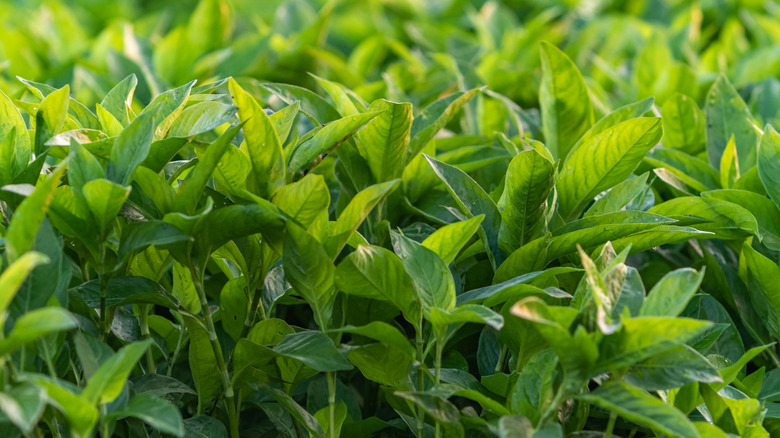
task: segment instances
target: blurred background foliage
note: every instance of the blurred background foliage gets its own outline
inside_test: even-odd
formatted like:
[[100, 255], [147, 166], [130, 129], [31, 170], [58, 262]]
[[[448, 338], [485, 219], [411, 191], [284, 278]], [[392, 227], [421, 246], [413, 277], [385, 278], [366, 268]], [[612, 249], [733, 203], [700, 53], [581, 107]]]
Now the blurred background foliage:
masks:
[[118, 1], [98, 0], [7, 0], [0, 2], [0, 88], [20, 95], [24, 88], [15, 76], [56, 86], [71, 84], [73, 97], [90, 105], [131, 72], [140, 78], [135, 98], [146, 104], [155, 93], [197, 78], [202, 82], [228, 76], [297, 84], [316, 89], [316, 83], [308, 72], [345, 84], [369, 101], [381, 96], [425, 105], [445, 92], [482, 85], [511, 98], [522, 107], [537, 107], [539, 69], [538, 42], [544, 40], [563, 48], [588, 79], [598, 117], [613, 108], [653, 95], [658, 106], [677, 91], [701, 101], [719, 72], [724, 73], [744, 94], [757, 116], [772, 119], [777, 115], [780, 85], [775, 78], [780, 72], [780, 9], [775, 2], [754, 0], [716, 0], [694, 1], [656, 0], [623, 1], [525, 0], [486, 1], [476, 0], [375, 0], [353, 1], [289, 0]]

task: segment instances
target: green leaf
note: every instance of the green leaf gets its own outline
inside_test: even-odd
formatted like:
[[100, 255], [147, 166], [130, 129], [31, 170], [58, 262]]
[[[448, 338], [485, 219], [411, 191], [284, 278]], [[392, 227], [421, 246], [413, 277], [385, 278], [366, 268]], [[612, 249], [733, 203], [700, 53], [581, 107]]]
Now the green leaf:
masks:
[[648, 190], [646, 183], [649, 173], [647, 172], [632, 178], [630, 177], [624, 181], [616, 185], [605, 194], [596, 200], [587, 210], [583, 216], [585, 218], [619, 211], [630, 202], [640, 196]]
[[229, 121], [238, 110], [237, 107], [213, 101], [207, 101], [195, 104], [184, 109], [173, 124], [169, 132], [169, 137], [193, 137], [210, 131]]
[[69, 100], [68, 97], [70, 89], [68, 84], [63, 87], [53, 92], [44, 98], [38, 108], [35, 118], [35, 124], [36, 128], [35, 137], [35, 151], [36, 155], [41, 155], [44, 151], [45, 142], [50, 138], [61, 131], [64, 125], [67, 116]]
[[418, 296], [426, 317], [430, 314], [433, 307], [446, 311], [454, 310], [456, 303], [456, 294], [454, 281], [450, 270], [437, 254], [418, 243], [398, 233], [391, 232], [391, 238], [394, 249], [402, 261], [404, 269], [411, 279]]
[[338, 400], [335, 405], [333, 417], [330, 416], [330, 406], [325, 406], [314, 414], [315, 418], [320, 422], [324, 430], [330, 430], [330, 426], [331, 418], [333, 418], [335, 436], [341, 436], [342, 425], [347, 418], [347, 407], [343, 400]]
[[285, 161], [280, 140], [273, 125], [263, 109], [256, 100], [239, 86], [234, 80], [230, 79], [229, 88], [235, 104], [239, 107], [238, 114], [240, 120], [245, 123], [243, 129], [247, 149], [259, 190], [258, 195], [265, 198], [269, 198], [273, 192], [285, 183]]
[[202, 310], [199, 298], [193, 282], [190, 270], [174, 259], [172, 271], [173, 282], [171, 294], [178, 299], [184, 309], [195, 314]]
[[757, 225], [761, 242], [770, 249], [775, 250], [780, 250], [780, 223], [776, 220], [780, 215], [780, 210], [771, 200], [766, 197], [750, 191], [734, 189], [706, 191], [700, 194], [705, 197], [720, 199], [738, 205], [751, 213], [756, 220]]
[[720, 75], [711, 88], [706, 98], [705, 112], [707, 124], [706, 139], [707, 155], [711, 166], [716, 169], [720, 169], [720, 162], [729, 140], [734, 135], [739, 167], [745, 172], [756, 164], [756, 146], [758, 142], [758, 135], [747, 106], [737, 92], [724, 75]]
[[166, 214], [172, 211], [174, 203], [175, 193], [170, 184], [159, 174], [143, 166], [139, 166], [135, 171], [133, 175], [133, 181], [143, 192], [147, 196], [151, 199], [155, 207], [159, 210], [161, 214]]
[[682, 412], [645, 392], [626, 383], [610, 383], [601, 386], [594, 391], [587, 394], [576, 396], [580, 399], [614, 412], [622, 417], [642, 426], [648, 427], [656, 432], [684, 438], [699, 438], [699, 434], [696, 428]]
[[665, 169], [696, 191], [705, 191], [720, 188], [719, 174], [716, 170], [710, 167], [706, 161], [697, 158], [677, 149], [663, 148], [656, 148], [645, 157], [645, 162], [656, 168], [661, 168]]
[[606, 130], [580, 145], [570, 153], [563, 165], [557, 179], [557, 185], [559, 192], [559, 212], [565, 220], [574, 220], [593, 198], [601, 192], [612, 187], [628, 178], [648, 151], [658, 143], [662, 135], [662, 123], [660, 118], [638, 118], [628, 120]]
[[457, 300], [458, 305], [474, 302], [481, 302], [492, 297], [501, 292], [520, 285], [536, 280], [542, 281], [555, 275], [579, 271], [578, 269], [569, 267], [554, 267], [543, 271], [537, 271], [524, 274], [497, 284], [467, 291], [458, 295]]
[[78, 359], [82, 367], [85, 379], [91, 378], [103, 363], [105, 363], [114, 353], [110, 346], [95, 337], [87, 335], [82, 332], [77, 332], [73, 339]]
[[223, 422], [216, 418], [205, 415], [198, 415], [184, 420], [185, 436], [195, 438], [228, 438], [227, 430]]
[[191, 91], [195, 81], [192, 81], [179, 87], [164, 92], [155, 97], [152, 101], [142, 112], [136, 120], [145, 114], [150, 113], [156, 115], [156, 120], [154, 134], [154, 140], [161, 140], [166, 136], [169, 130], [186, 105]]
[[620, 211], [597, 216], [591, 216], [573, 221], [553, 231], [553, 237], [543, 237], [537, 240], [541, 244], [546, 244], [545, 252], [541, 255], [536, 244], [523, 246], [511, 254], [496, 272], [496, 279], [505, 278], [507, 272], [511, 272], [521, 266], [524, 261], [541, 257], [542, 266], [534, 266], [534, 269], [540, 269], [553, 260], [576, 251], [577, 245], [587, 248], [591, 248], [624, 237], [630, 240], [630, 236], [649, 230], [662, 227], [676, 222], [672, 219], [651, 213], [636, 211]]
[[576, 66], [566, 54], [551, 44], [542, 41], [540, 52], [541, 56], [542, 74], [539, 96], [542, 120], [542, 130], [544, 134], [545, 144], [556, 158], [565, 159], [576, 141], [595, 123], [588, 89], [582, 76]]
[[27, 277], [32, 272], [35, 267], [49, 262], [49, 258], [42, 254], [37, 252], [32, 251], [26, 253], [16, 260], [8, 267], [4, 270], [0, 276], [0, 323], [4, 323], [6, 317], [6, 313], [11, 303]]
[[746, 242], [742, 244], [741, 264], [743, 261], [746, 268], [743, 279], [747, 285], [747, 289], [752, 305], [771, 334], [776, 339], [780, 339], [780, 285], [777, 281], [777, 275], [780, 275], [780, 269], [775, 262], [760, 254]]
[[135, 74], [131, 74], [124, 79], [109, 91], [100, 103], [101, 107], [111, 114], [123, 126], [127, 125], [129, 121], [129, 117], [128, 113], [131, 108], [133, 98], [133, 94], [138, 83]]
[[504, 255], [498, 244], [498, 239], [501, 222], [501, 215], [497, 206], [480, 185], [465, 173], [455, 167], [436, 160], [428, 156], [424, 155], [435, 172], [442, 179], [461, 212], [469, 218], [484, 214], [484, 219], [481, 223], [481, 229], [479, 233], [487, 252], [490, 261], [494, 269], [502, 263]]
[[399, 180], [395, 180], [373, 185], [366, 188], [353, 197], [338, 217], [336, 223], [331, 225], [329, 231], [329, 239], [324, 243], [327, 253], [331, 259], [335, 259], [344, 247], [349, 239], [368, 215], [370, 211], [398, 185]]
[[409, 401], [420, 407], [427, 414], [434, 418], [441, 426], [445, 435], [449, 437], [461, 437], [465, 436], [463, 426], [460, 420], [460, 412], [456, 406], [443, 398], [438, 396], [422, 392], [403, 392], [397, 391], [393, 393], [396, 396]]
[[310, 73], [328, 94], [334, 102], [336, 108], [342, 117], [357, 114], [361, 112], [365, 112], [367, 104], [353, 92], [346, 87], [338, 83], [327, 80]]
[[412, 105], [408, 103], [394, 103], [381, 98], [371, 104], [367, 110], [370, 113], [380, 113], [376, 118], [357, 133], [357, 145], [361, 155], [365, 158], [377, 182], [389, 181], [400, 177], [405, 166], [406, 153], [410, 143], [410, 136], [412, 124]]
[[142, 163], [142, 165], [156, 172], [160, 172], [176, 154], [180, 151], [183, 146], [187, 143], [188, 139], [177, 137], [173, 137], [154, 141], [152, 144], [149, 153], [146, 158]]
[[13, 263], [18, 258], [33, 247], [35, 237], [55, 194], [55, 190], [60, 183], [65, 167], [60, 165], [51, 175], [40, 181], [34, 191], [26, 198], [22, 202], [16, 210], [5, 234], [6, 244], [6, 257], [9, 263]]
[[123, 128], [122, 124], [108, 111], [99, 104], [97, 104], [96, 107], [97, 116], [98, 118], [103, 132], [110, 137], [114, 137], [118, 136], [121, 132]]
[[723, 153], [720, 164], [720, 186], [726, 189], [734, 186], [735, 183], [741, 176], [739, 171], [734, 137], [732, 135]]
[[[147, 278], [138, 276], [124, 276], [113, 278], [109, 280], [105, 299], [106, 307], [110, 308], [130, 304], [153, 304], [176, 310], [180, 303], [170, 295], [157, 283]], [[90, 308], [99, 308], [101, 299], [99, 279], [86, 282], [70, 291], [79, 298]], [[173, 294], [183, 302], [188, 303], [183, 298], [188, 298], [180, 293], [177, 289], [180, 285], [176, 277], [179, 273], [174, 267], [174, 287]], [[200, 308], [198, 304], [193, 311]]]
[[117, 215], [130, 194], [131, 186], [122, 186], [106, 179], [96, 179], [87, 183], [81, 188], [88, 207], [93, 216], [96, 220], [101, 233]]
[[507, 170], [503, 194], [497, 204], [502, 219], [498, 235], [499, 245], [504, 252], [510, 253], [537, 237], [542, 233], [546, 225], [544, 220], [547, 204], [547, 198], [555, 183], [555, 168], [553, 164], [535, 151], [522, 151], [513, 158]]
[[640, 101], [628, 104], [614, 110], [600, 119], [587, 130], [577, 142], [576, 145], [586, 141], [607, 129], [629, 119], [640, 117], [652, 109], [654, 101], [654, 97], [649, 97]]
[[694, 99], [684, 94], [677, 93], [661, 105], [661, 113], [664, 119], [664, 143], [666, 147], [678, 148], [690, 154], [697, 153], [705, 148], [705, 117], [703, 112], [698, 106]]
[[681, 345], [690, 340], [713, 324], [711, 322], [684, 318], [662, 317], [638, 317], [623, 320], [620, 328], [616, 333], [605, 336], [599, 346], [600, 363], [596, 365], [594, 372], [602, 370], [616, 369], [634, 364], [662, 352]]
[[329, 337], [320, 331], [304, 331], [287, 335], [272, 349], [278, 354], [283, 356], [301, 361], [306, 365], [320, 372], [329, 372], [347, 370], [353, 369], [351, 365]]
[[466, 91], [461, 91], [442, 98], [425, 107], [420, 114], [414, 117], [411, 129], [411, 140], [405, 156], [405, 163], [408, 164], [419, 154], [424, 150], [426, 146], [435, 136], [438, 132], [446, 126], [463, 107], [482, 90], [477, 88]]
[[688, 346], [681, 346], [654, 356], [632, 366], [630, 372], [625, 377], [627, 383], [649, 391], [668, 390], [682, 387], [693, 382], [714, 383], [723, 381], [718, 372], [706, 358]]
[[146, 158], [150, 150], [157, 118], [159, 113], [150, 110], [142, 113], [129, 124], [115, 139], [111, 150], [110, 159], [106, 168], [106, 178], [123, 186], [128, 185], [134, 171]]
[[[693, 219], [696, 228], [702, 231], [707, 231], [715, 233], [715, 237], [726, 240], [733, 239], [741, 239], [750, 235], [758, 235], [758, 226], [755, 219], [749, 211], [735, 204], [718, 199], [712, 198], [688, 197], [678, 197], [654, 206], [647, 212], [669, 217], [677, 217], [686, 216]], [[695, 223], [698, 219], [703, 223]]]
[[534, 327], [543, 338], [556, 353], [566, 375], [565, 386], [578, 388], [586, 382], [599, 355], [599, 349], [593, 338], [580, 328], [573, 335], [569, 332], [568, 328], [577, 316], [577, 310], [569, 307], [553, 307], [549, 306], [537, 297], [528, 297], [515, 304], [511, 309], [511, 314], [532, 323]]
[[151, 345], [151, 340], [136, 342], [127, 345], [118, 350], [115, 354], [99, 367], [95, 373], [89, 380], [81, 395], [86, 400], [94, 404], [96, 403], [100, 404], [109, 403], [118, 397], [130, 374], [138, 361]]
[[24, 120], [11, 99], [4, 93], [0, 90], [0, 138], [5, 139], [0, 150], [0, 168], [3, 169], [2, 177], [11, 179], [1, 181], [5, 184], [11, 183], [14, 177], [22, 173], [30, 160], [32, 151], [30, 140]]
[[409, 358], [413, 358], [415, 354], [414, 348], [405, 335], [395, 327], [381, 321], [373, 321], [368, 324], [357, 327], [348, 325], [332, 331], [337, 332], [345, 332], [360, 335], [380, 342], [384, 345], [392, 347], [398, 350]]
[[308, 230], [320, 217], [327, 222], [327, 210], [330, 204], [330, 194], [328, 186], [323, 176], [310, 173], [300, 180], [292, 184], [285, 185], [278, 190], [271, 201], [291, 217], [296, 220]]
[[246, 291], [246, 277], [239, 277], [228, 280], [223, 287], [220, 293], [220, 310], [223, 328], [236, 342], [241, 335], [244, 328], [247, 313], [248, 301]]
[[287, 170], [291, 175], [311, 169], [321, 160], [321, 155], [329, 153], [378, 116], [382, 112], [370, 112], [342, 118], [325, 125], [293, 147], [289, 147], [285, 152], [287, 159]]
[[0, 392], [0, 409], [13, 424], [26, 434], [31, 434], [33, 429], [37, 424], [45, 408], [47, 399], [45, 390], [41, 387], [32, 383], [25, 382], [14, 386], [4, 392]]
[[318, 421], [301, 406], [293, 400], [291, 396], [275, 388], [261, 383], [260, 387], [271, 395], [279, 404], [283, 406], [286, 411], [291, 414], [295, 421], [304, 426], [309, 433], [314, 437], [321, 438], [325, 437], [321, 426]]
[[699, 273], [690, 268], [683, 268], [671, 272], [662, 277], [649, 292], [640, 310], [639, 316], [677, 316], [683, 311], [693, 296], [698, 290], [704, 277], [704, 270]]
[[761, 182], [770, 198], [780, 209], [780, 136], [771, 125], [767, 125], [760, 143], [758, 154], [758, 171]]
[[67, 173], [69, 185], [73, 188], [75, 193], [80, 193], [84, 185], [94, 180], [101, 179], [105, 177], [104, 171], [98, 160], [85, 148], [78, 142], [71, 137], [70, 142], [69, 164]]
[[286, 142], [294, 122], [299, 112], [300, 102], [296, 102], [289, 105], [269, 116], [269, 118], [272, 123], [282, 145]]
[[445, 327], [451, 324], [476, 323], [488, 325], [496, 330], [500, 330], [503, 326], [504, 322], [502, 316], [489, 308], [479, 304], [463, 304], [451, 310], [444, 310], [434, 307], [430, 309], [430, 315], [429, 320], [433, 326]]
[[404, 266], [400, 258], [390, 251], [381, 247], [370, 245], [359, 245], [356, 249], [341, 261], [335, 271], [335, 284], [337, 288], [347, 294], [369, 298], [390, 301], [403, 312], [404, 316], [412, 323], [418, 323], [421, 308], [418, 296], [414, 292], [411, 278], [404, 270]]
[[521, 414], [529, 419], [534, 423], [538, 422], [542, 413], [552, 402], [554, 395], [554, 381], [556, 374], [556, 368], [558, 364], [558, 359], [552, 349], [544, 349], [534, 354], [524, 366], [510, 392], [508, 405], [513, 413]]
[[296, 225], [290, 224], [287, 229], [287, 236], [284, 244], [283, 261], [285, 276], [296, 291], [307, 301], [314, 311], [315, 319], [322, 330], [326, 330], [336, 296], [336, 290], [334, 284], [335, 267], [322, 245], [310, 234]]
[[49, 403], [65, 414], [69, 424], [72, 435], [77, 438], [86, 438], [92, 436], [92, 432], [99, 419], [99, 413], [94, 404], [68, 390], [61, 381], [38, 374], [33, 374], [30, 380], [46, 388], [46, 394], [49, 399]]
[[200, 155], [198, 163], [192, 171], [187, 179], [180, 185], [177, 196], [175, 200], [175, 206], [178, 211], [193, 214], [208, 182], [227, 148], [232, 147], [230, 143], [243, 126], [239, 125], [227, 130]]
[[412, 388], [409, 369], [413, 361], [405, 352], [406, 349], [400, 350], [393, 346], [383, 343], [375, 343], [365, 346], [354, 347], [349, 350], [349, 359], [366, 379], [394, 389], [408, 390]]
[[4, 356], [29, 343], [47, 334], [71, 329], [76, 327], [76, 322], [72, 315], [67, 310], [57, 307], [44, 307], [46, 308], [36, 309], [29, 312], [17, 319], [13, 329], [8, 337], [0, 341], [0, 356]]
[[118, 411], [112, 412], [111, 416], [118, 419], [129, 417], [140, 419], [160, 432], [180, 437], [185, 436], [185, 429], [182, 417], [177, 406], [166, 400], [154, 395], [147, 393], [142, 393], [134, 396], [127, 405]]
[[188, 363], [194, 382], [198, 400], [198, 406], [202, 408], [208, 405], [211, 400], [218, 394], [221, 389], [224, 389], [220, 374], [216, 364], [216, 357], [210, 341], [209, 334], [201, 322], [190, 316], [183, 315], [184, 322], [190, 338], [188, 350]]
[[479, 215], [464, 221], [454, 223], [445, 225], [439, 228], [422, 242], [423, 246], [433, 251], [448, 265], [452, 263], [463, 248], [468, 243], [479, 228], [481, 223], [485, 215]]
[[306, 115], [316, 125], [323, 124], [339, 118], [339, 112], [323, 98], [311, 91], [297, 86], [277, 83], [263, 83], [259, 85], [289, 105], [299, 101], [300, 107], [300, 111]]
[[169, 244], [190, 240], [191, 238], [181, 233], [173, 225], [160, 221], [151, 220], [149, 221], [135, 222], [127, 225], [122, 229], [122, 233], [119, 245], [118, 256], [120, 259], [124, 259], [132, 255], [136, 252], [148, 246], [153, 245], [163, 246]]

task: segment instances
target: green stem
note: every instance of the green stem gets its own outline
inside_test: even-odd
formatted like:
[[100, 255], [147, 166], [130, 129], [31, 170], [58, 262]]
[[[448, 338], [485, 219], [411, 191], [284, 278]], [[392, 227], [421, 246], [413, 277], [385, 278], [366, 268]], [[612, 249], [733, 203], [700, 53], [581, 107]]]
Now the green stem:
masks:
[[47, 366], [47, 368], [51, 377], [56, 379], [57, 375], [56, 370], [52, 361], [51, 356], [45, 341], [41, 340], [39, 342], [39, 347], [42, 351], [42, 355]]
[[205, 270], [205, 266], [196, 268], [190, 263], [190, 270], [195, 288], [198, 294], [204, 319], [206, 324], [206, 328], [215, 358], [218, 371], [222, 380], [225, 402], [228, 414], [231, 438], [239, 438], [238, 419], [238, 414], [235, 403], [234, 393], [225, 361], [221, 345], [218, 339], [208, 302], [203, 282], [203, 278]]
[[[423, 372], [424, 364], [424, 342], [422, 336], [422, 321], [416, 330], [416, 359], [418, 363], [417, 386], [418, 391], [424, 391], [424, 370]], [[417, 438], [424, 438], [424, 410], [418, 406], [417, 413]]]
[[502, 345], [500, 352], [500, 353], [495, 369], [495, 373], [499, 373], [503, 371], [504, 362], [505, 362], [508, 349], [506, 345]]
[[336, 372], [327, 372], [326, 374], [328, 389], [329, 420], [328, 435], [329, 438], [338, 438], [336, 431], [335, 419], [336, 399]]
[[266, 311], [262, 302], [262, 293], [264, 281], [264, 275], [261, 275], [261, 278], [257, 281], [252, 280], [251, 284], [247, 283], [247, 290], [254, 290], [251, 294], [251, 299], [248, 304], [248, 312], [245, 319], [244, 328], [241, 336], [244, 337], [255, 323], [257, 314], [260, 313], [260, 320], [264, 320], [267, 318]]
[[[440, 383], [441, 368], [443, 351], [445, 344], [444, 339], [443, 339], [446, 334], [446, 329], [440, 331], [437, 335], [435, 351], [434, 363], [435, 371], [435, 385], [439, 385]], [[442, 433], [440, 421], [436, 421], [435, 426], [435, 437], [440, 438]]]
[[547, 422], [558, 410], [560, 406], [564, 401], [566, 396], [566, 392], [564, 388], [565, 380], [561, 386], [555, 396], [551, 404], [545, 411], [539, 421], [538, 429], [544, 428]]
[[185, 331], [182, 323], [180, 321], [180, 328], [176, 346], [172, 356], [171, 356], [167, 372], [166, 371], [167, 376], [171, 376], [174, 365], [181, 351], [183, 343], [184, 336], [186, 331]]
[[[152, 305], [145, 304], [141, 306], [140, 322], [140, 331], [143, 338], [147, 340], [151, 338], [148, 322], [149, 313], [152, 309]], [[154, 360], [153, 348], [148, 348], [146, 351], [146, 357], [148, 372], [152, 374], [156, 374], [157, 372], [156, 364]]]
[[618, 417], [617, 413], [613, 412], [610, 415], [608, 424], [604, 434], [604, 438], [611, 438], [613, 433], [616, 421]]
[[[110, 438], [109, 421], [105, 420], [100, 423], [100, 434], [102, 438]], [[107, 412], [106, 405], [104, 404], [99, 407], [104, 418]]]
[[108, 277], [105, 273], [105, 266], [106, 248], [105, 241], [101, 240], [105, 243], [100, 245], [99, 277], [100, 289], [100, 325], [103, 341], [106, 341], [110, 330], [110, 325], [108, 321], [107, 308], [106, 303], [107, 295]]

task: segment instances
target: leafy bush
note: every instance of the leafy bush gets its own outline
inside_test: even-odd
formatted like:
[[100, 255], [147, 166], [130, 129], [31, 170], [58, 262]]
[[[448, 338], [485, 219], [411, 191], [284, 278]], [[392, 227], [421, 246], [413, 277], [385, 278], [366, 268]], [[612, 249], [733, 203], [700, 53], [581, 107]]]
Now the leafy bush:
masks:
[[[579, 437], [598, 436], [761, 437], [780, 433], [780, 360], [775, 342], [780, 336], [780, 135], [775, 131], [780, 99], [774, 10], [760, 6], [629, 2], [595, 8], [487, 2], [476, 9], [466, 2], [326, 4], [296, 0], [263, 4], [201, 0], [187, 19], [176, 13], [188, 5], [103, 2], [97, 8], [53, 2], [1, 4], [0, 9], [23, 18], [0, 31], [0, 86], [0, 209], [2, 217], [0, 430], [3, 436], [416, 436]], [[110, 19], [120, 13], [135, 16], [134, 27]]]

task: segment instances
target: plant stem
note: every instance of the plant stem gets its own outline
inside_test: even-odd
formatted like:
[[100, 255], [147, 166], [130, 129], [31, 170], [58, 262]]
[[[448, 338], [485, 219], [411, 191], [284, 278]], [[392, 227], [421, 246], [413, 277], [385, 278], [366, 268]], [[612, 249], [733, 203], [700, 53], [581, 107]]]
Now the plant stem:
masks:
[[617, 413], [611, 411], [608, 424], [604, 434], [604, 438], [611, 438], [613, 433], [616, 421], [618, 417]]
[[504, 363], [506, 358], [506, 355], [508, 350], [506, 345], [502, 345], [500, 352], [500, 353], [495, 369], [495, 373], [497, 373], [502, 372]]
[[[441, 367], [443, 350], [445, 345], [444, 339], [443, 339], [446, 334], [446, 327], [444, 330], [440, 330], [437, 336], [436, 342], [434, 362], [435, 372], [435, 386], [440, 384]], [[440, 438], [442, 433], [440, 421], [435, 421], [435, 437]]]
[[56, 379], [57, 377], [56, 368], [54, 367], [48, 347], [45, 341], [41, 340], [38, 343], [39, 347], [41, 350], [43, 358], [46, 364], [51, 377]]
[[172, 373], [172, 370], [180, 352], [183, 344], [183, 340], [185, 332], [183, 325], [181, 321], [179, 321], [180, 325], [180, 328], [176, 347], [170, 359], [168, 369], [166, 373], [170, 377]]
[[540, 429], [544, 428], [547, 422], [553, 414], [557, 412], [561, 404], [565, 400], [566, 394], [564, 387], [565, 379], [563, 383], [557, 392], [551, 404], [545, 411], [540, 419], [538, 427]]
[[218, 339], [208, 302], [203, 282], [203, 278], [205, 270], [205, 266], [195, 268], [191, 262], [189, 267], [194, 285], [199, 297], [202, 311], [213, 352], [215, 357], [217, 368], [222, 380], [224, 394], [229, 420], [230, 432], [231, 438], [239, 438], [238, 419], [238, 415], [236, 407], [234, 394], [221, 346]]
[[328, 389], [329, 418], [328, 438], [337, 438], [335, 421], [336, 397], [336, 372], [327, 372], [326, 374]]
[[[148, 322], [148, 316], [152, 306], [147, 304], [141, 306], [140, 325], [140, 332], [144, 339], [151, 339], [151, 337]], [[152, 374], [157, 374], [156, 364], [154, 360], [153, 348], [148, 348], [146, 351], [146, 357], [148, 372]]]
[[251, 299], [248, 304], [248, 312], [245, 319], [244, 328], [240, 337], [244, 337], [255, 323], [257, 314], [260, 313], [260, 320], [265, 320], [267, 317], [265, 309], [262, 300], [262, 293], [264, 281], [264, 275], [261, 275], [261, 278], [257, 281], [247, 282], [247, 295], [250, 295], [248, 291], [252, 290]]
[[103, 341], [106, 341], [110, 328], [107, 315], [106, 303], [108, 282], [109, 278], [106, 276], [105, 269], [105, 264], [106, 250], [105, 239], [101, 239], [104, 243], [100, 245], [99, 277], [100, 289], [100, 325]]
[[[100, 434], [102, 438], [110, 438], [109, 423], [108, 421], [102, 421], [100, 424]], [[107, 412], [106, 405], [104, 404], [100, 406], [101, 413], [105, 416]]]
[[[424, 391], [424, 376], [423, 372], [424, 362], [424, 357], [423, 353], [424, 349], [424, 342], [422, 336], [422, 320], [416, 330], [416, 359], [418, 363], [417, 386], [418, 391]], [[417, 412], [417, 438], [424, 438], [424, 417], [425, 415], [422, 407], [418, 407]]]

